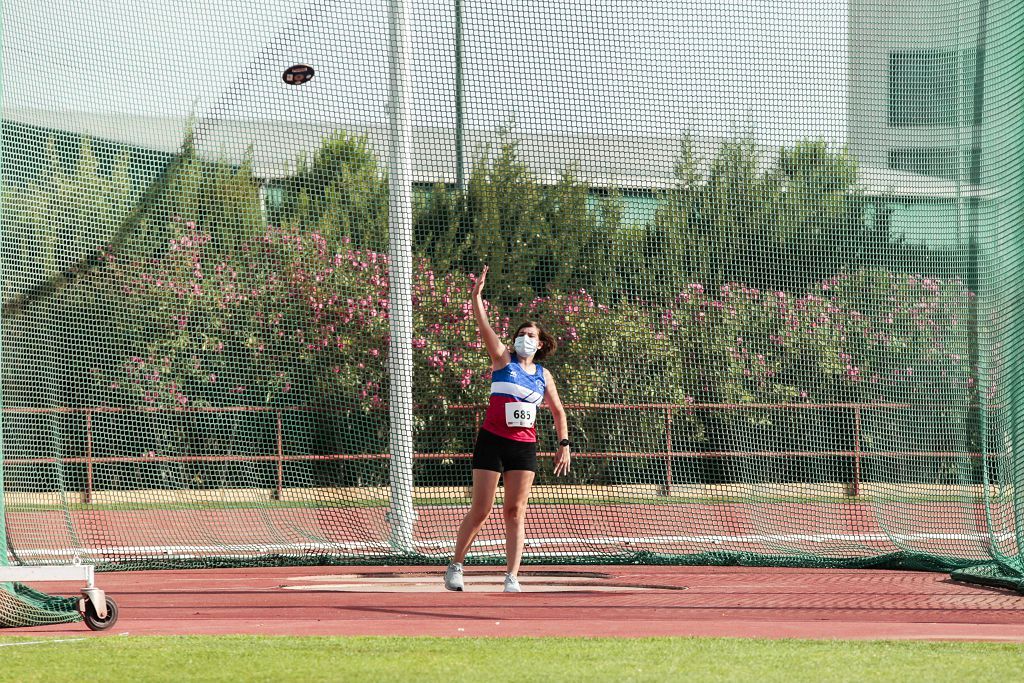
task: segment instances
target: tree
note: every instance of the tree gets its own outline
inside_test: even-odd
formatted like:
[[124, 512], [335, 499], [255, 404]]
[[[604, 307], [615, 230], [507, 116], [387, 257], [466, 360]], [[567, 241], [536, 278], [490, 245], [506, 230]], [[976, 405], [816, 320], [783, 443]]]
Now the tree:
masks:
[[347, 239], [360, 248], [385, 249], [388, 237], [388, 181], [365, 137], [340, 131], [326, 139], [311, 161], [300, 159], [297, 173], [284, 182], [281, 207], [270, 212], [269, 218], [272, 223], [299, 225], [308, 230], [317, 230], [333, 247]]
[[845, 151], [831, 151], [824, 142], [800, 142], [792, 148], [782, 148], [773, 163], [765, 160], [751, 139], [724, 142], [703, 173], [685, 140], [677, 170], [677, 185], [668, 194], [647, 231], [647, 261], [642, 281], [658, 283], [655, 297], [661, 299], [678, 291], [687, 282], [699, 282], [714, 289], [732, 281], [763, 289], [798, 291], [827, 276], [861, 267], [873, 254], [882, 253], [886, 238], [869, 229], [863, 219], [863, 201], [856, 188], [856, 166]]

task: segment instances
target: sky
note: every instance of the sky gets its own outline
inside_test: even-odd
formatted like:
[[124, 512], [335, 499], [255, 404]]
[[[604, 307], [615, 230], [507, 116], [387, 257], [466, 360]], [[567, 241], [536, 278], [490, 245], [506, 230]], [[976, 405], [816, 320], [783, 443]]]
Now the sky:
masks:
[[[774, 0], [464, 0], [467, 126], [481, 128], [511, 125], [516, 131], [677, 137], [686, 133], [712, 136], [750, 134], [767, 144], [784, 144], [808, 137], [842, 143], [846, 134], [846, 2]], [[317, 0], [310, 2], [231, 0], [51, 0], [3, 0], [3, 107], [169, 116], [197, 115], [336, 122], [340, 125], [386, 125], [388, 93], [388, 0]], [[414, 125], [454, 126], [454, 0], [415, 0], [409, 3], [412, 32], [411, 79]], [[313, 66], [318, 75], [305, 86], [288, 86], [280, 80], [283, 69], [298, 62]]]

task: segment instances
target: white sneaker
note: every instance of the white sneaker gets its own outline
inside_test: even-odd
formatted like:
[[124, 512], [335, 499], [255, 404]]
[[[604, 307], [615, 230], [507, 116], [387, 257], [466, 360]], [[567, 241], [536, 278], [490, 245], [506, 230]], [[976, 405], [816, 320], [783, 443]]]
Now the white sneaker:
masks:
[[444, 582], [446, 590], [455, 591], [464, 591], [463, 570], [463, 565], [459, 563], [451, 563], [448, 567], [444, 575]]
[[523, 592], [516, 576], [506, 573], [504, 581], [504, 592], [514, 593]]

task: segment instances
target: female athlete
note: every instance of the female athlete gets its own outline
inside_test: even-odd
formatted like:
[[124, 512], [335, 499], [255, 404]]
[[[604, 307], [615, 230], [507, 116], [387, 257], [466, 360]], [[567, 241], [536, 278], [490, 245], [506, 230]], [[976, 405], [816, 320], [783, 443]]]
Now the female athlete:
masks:
[[460, 591], [464, 589], [463, 564], [469, 548], [491, 512], [500, 476], [504, 476], [504, 494], [503, 515], [506, 532], [507, 573], [504, 580], [504, 592], [522, 592], [517, 577], [524, 543], [524, 525], [527, 502], [537, 469], [535, 418], [537, 409], [544, 399], [553, 415], [559, 446], [554, 465], [554, 473], [561, 476], [570, 470], [570, 446], [566, 417], [551, 373], [537, 363], [556, 351], [556, 341], [534, 321], [523, 322], [516, 331], [512, 352], [498, 337], [489, 324], [482, 297], [488, 270], [486, 265], [472, 290], [472, 305], [479, 332], [492, 364], [492, 379], [490, 400], [483, 425], [478, 434], [472, 460], [473, 478], [471, 507], [460, 525], [453, 559], [443, 577], [447, 590]]

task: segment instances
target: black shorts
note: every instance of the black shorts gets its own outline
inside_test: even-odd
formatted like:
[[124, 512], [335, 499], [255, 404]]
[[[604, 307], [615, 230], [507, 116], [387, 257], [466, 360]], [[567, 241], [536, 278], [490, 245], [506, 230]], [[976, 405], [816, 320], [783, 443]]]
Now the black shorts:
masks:
[[495, 434], [482, 428], [478, 434], [472, 458], [472, 468], [500, 472], [512, 470], [526, 470], [537, 473], [537, 442], [525, 442], [509, 439]]

